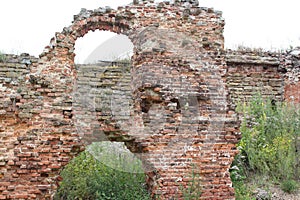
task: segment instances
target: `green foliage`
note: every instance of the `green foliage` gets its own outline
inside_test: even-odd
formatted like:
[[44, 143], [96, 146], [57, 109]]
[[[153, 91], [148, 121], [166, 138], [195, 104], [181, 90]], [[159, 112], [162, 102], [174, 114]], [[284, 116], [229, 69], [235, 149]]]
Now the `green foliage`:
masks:
[[242, 154], [238, 154], [235, 158], [230, 169], [230, 176], [233, 183], [233, 187], [235, 188], [235, 196], [237, 200], [251, 200], [256, 199], [252, 197], [252, 188], [251, 188], [247, 186], [249, 185], [245, 184], [247, 176], [247, 172], [245, 163], [246, 159]]
[[238, 154], [235, 158], [230, 169], [230, 176], [233, 183], [238, 182], [243, 182], [246, 178], [246, 167], [244, 163], [245, 163], [245, 158], [242, 154]]
[[241, 126], [242, 138], [238, 146], [242, 154], [246, 159], [245, 161], [250, 169], [277, 179], [286, 179], [299, 176], [297, 168], [297, 155], [296, 150], [300, 127], [300, 118], [299, 110], [293, 105], [285, 103], [276, 103], [269, 100], [265, 100], [259, 95], [254, 97], [252, 101], [239, 107], [239, 111], [242, 111], [243, 115], [243, 121]]
[[131, 200], [150, 200], [150, 196], [145, 187], [145, 173], [133, 173], [116, 170], [108, 166], [96, 159], [88, 151], [83, 152], [69, 163], [61, 173], [63, 179], [55, 196], [55, 199], [71, 199], [86, 200], [91, 199], [108, 200], [118, 200], [122, 199]]
[[[177, 200], [177, 199], [190, 200], [199, 199], [201, 196], [202, 192], [201, 179], [199, 173], [196, 173], [196, 167], [197, 166], [193, 165], [192, 172], [193, 173], [189, 174], [184, 178], [190, 179], [189, 180], [186, 186], [179, 184], [180, 191], [182, 195], [182, 198], [178, 198], [178, 193], [175, 198]], [[155, 198], [158, 199], [160, 198]]]
[[231, 176], [238, 200], [240, 194], [242, 200], [249, 196], [249, 188], [245, 187], [245, 181], [249, 174], [259, 174], [263, 177], [268, 177], [272, 180], [277, 181], [292, 180], [296, 180], [300, 178], [299, 169], [299, 156], [297, 152], [297, 145], [299, 148], [300, 120], [300, 113], [298, 108], [292, 104], [286, 103], [275, 102], [269, 99], [263, 99], [261, 95], [256, 95], [250, 102], [239, 104], [237, 108], [237, 111], [242, 114], [242, 122], [241, 126], [242, 138], [238, 145], [240, 152], [236, 157], [231, 168]]
[[140, 173], [144, 173], [141, 160], [139, 159], [127, 149], [124, 143], [101, 142], [99, 143], [94, 143], [90, 145], [87, 147], [87, 151], [93, 155], [93, 157], [99, 160], [107, 166], [119, 171], [127, 172]]
[[281, 188], [284, 192], [291, 193], [296, 192], [299, 187], [298, 183], [294, 180], [286, 180], [282, 182], [281, 187]]
[[233, 185], [235, 189], [235, 196], [236, 200], [255, 200], [256, 198], [252, 196], [252, 189], [242, 181], [237, 181], [236, 183], [235, 181]]

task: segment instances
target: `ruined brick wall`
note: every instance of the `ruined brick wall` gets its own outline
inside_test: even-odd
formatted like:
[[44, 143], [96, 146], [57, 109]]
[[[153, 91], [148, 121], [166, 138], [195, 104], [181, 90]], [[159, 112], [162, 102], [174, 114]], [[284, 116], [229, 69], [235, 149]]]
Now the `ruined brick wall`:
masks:
[[296, 48], [291, 50], [282, 55], [280, 61], [281, 59], [281, 64], [285, 70], [285, 91], [284, 96], [286, 100], [297, 103], [300, 103], [300, 81], [299, 83], [300, 75], [300, 48], [298, 47]]
[[[33, 123], [28, 123], [28, 119], [32, 117], [39, 108], [38, 97], [35, 92], [30, 89], [31, 88], [28, 75], [30, 71], [30, 66], [34, 66], [37, 65], [37, 59], [23, 53], [21, 56], [9, 55], [5, 55], [0, 65], [0, 107], [1, 118], [0, 125], [0, 180], [1, 178], [0, 187], [0, 199], [7, 199], [12, 194], [11, 198], [19, 199], [24, 198], [28, 198], [28, 196], [21, 193], [11, 194], [16, 190], [21, 190], [26, 189], [34, 196], [34, 189], [25, 186], [24, 182], [27, 182], [21, 178], [25, 174], [30, 178], [30, 171], [26, 171], [26, 158], [30, 157], [30, 153], [27, 152], [25, 148], [20, 148], [20, 144], [22, 143], [26, 145], [26, 141], [34, 136], [30, 134]], [[36, 176], [32, 176], [32, 180], [36, 178]], [[16, 182], [19, 178], [20, 182]], [[20, 159], [16, 159], [17, 156]]]
[[[46, 129], [43, 130], [44, 122], [40, 120], [38, 116], [47, 111], [47, 101], [42, 101], [46, 98], [53, 98], [57, 95], [55, 87], [50, 89], [50, 82], [39, 79], [31, 74], [30, 69], [37, 67], [39, 63], [37, 58], [24, 54], [19, 56], [13, 55], [5, 55], [4, 60], [0, 64], [0, 82], [1, 93], [0, 100], [1, 104], [0, 145], [0, 199], [24, 199], [51, 198], [52, 194], [48, 190], [55, 190], [59, 173], [58, 169], [68, 163], [71, 158], [81, 150], [83, 150], [82, 144], [77, 141], [75, 142], [65, 135], [67, 130], [61, 129], [62, 133], [51, 133], [47, 134]], [[73, 103], [73, 107], [67, 107], [67, 104], [56, 101], [56, 105], [61, 107], [65, 115], [69, 117], [76, 116], [73, 120], [76, 125], [76, 132], [88, 134], [90, 133], [93, 137], [87, 137], [86, 143], [94, 141], [115, 140], [121, 140], [111, 127], [115, 127], [114, 123], [117, 119], [119, 123], [128, 120], [129, 115], [117, 112], [118, 107], [131, 104], [130, 79], [129, 66], [108, 66], [104, 65], [92, 66], [83, 66], [79, 65], [77, 68], [78, 75], [76, 82], [73, 86], [75, 93], [72, 99]], [[56, 127], [63, 127], [66, 122], [62, 119], [56, 119], [50, 116], [46, 115], [51, 122]], [[121, 92], [122, 101], [117, 99], [112, 100], [117, 92]], [[109, 127], [99, 127], [97, 120], [105, 122], [102, 124], [109, 124]], [[119, 102], [115, 110], [111, 110], [111, 102]], [[114, 131], [113, 135], [106, 135], [103, 133], [110, 133]], [[91, 110], [89, 104], [95, 106]], [[126, 142], [126, 137], [121, 139]], [[88, 101], [91, 97], [94, 101]], [[111, 95], [104, 95], [107, 93]]]
[[254, 94], [261, 93], [263, 97], [268, 97], [277, 101], [286, 101], [298, 103], [300, 102], [299, 80], [299, 66], [300, 52], [299, 47], [285, 52], [274, 52], [251, 50], [247, 50], [247, 49], [235, 51], [229, 50], [226, 51], [226, 62], [228, 67], [227, 78], [227, 84], [232, 102], [235, 103], [239, 101], [249, 100]]
[[[14, 109], [9, 107], [2, 124], [4, 134], [14, 135], [0, 143], [6, 145], [2, 166], [0, 193], [2, 199], [23, 199], [51, 198], [57, 187], [60, 169], [84, 148], [82, 136], [94, 137], [103, 132], [111, 138], [121, 138], [133, 152], [137, 153], [143, 161], [148, 178], [148, 185], [154, 197], [168, 199], [181, 195], [180, 186], [188, 186], [193, 168], [200, 178], [203, 199], [233, 199], [234, 195], [228, 171], [231, 161], [236, 153], [235, 144], [238, 138], [235, 133], [238, 128], [234, 114], [227, 105], [228, 95], [225, 83], [226, 62], [221, 52], [224, 46], [223, 33], [224, 21], [220, 13], [211, 9], [198, 7], [196, 3], [192, 4], [178, 1], [174, 4], [167, 2], [156, 4], [151, 1], [142, 1], [133, 5], [121, 7], [116, 10], [107, 7], [93, 10], [82, 10], [80, 14], [75, 16], [72, 25], [66, 28], [60, 33], [56, 33], [36, 63], [28, 64], [30, 73], [24, 76], [24, 95]], [[78, 86], [80, 73], [86, 73], [86, 78], [93, 80], [98, 72], [87, 73], [76, 68], [74, 64], [74, 47], [76, 39], [93, 30], [106, 30], [127, 35], [132, 41], [135, 47], [131, 72], [131, 91], [133, 102], [128, 123], [118, 124], [123, 119], [115, 119], [105, 115], [106, 110], [96, 108], [96, 122], [92, 125], [89, 118], [83, 120], [79, 117], [83, 114], [76, 95], [81, 96]], [[90, 90], [103, 94], [105, 90]], [[95, 101], [98, 96], [93, 96]]]
[[281, 65], [280, 59], [281, 55], [278, 53], [262, 52], [251, 50], [236, 51], [228, 50], [226, 53], [226, 60], [228, 68], [227, 77], [227, 84], [231, 98], [234, 103], [248, 101], [250, 98], [259, 93], [264, 97], [268, 97], [277, 101], [281, 101], [284, 100], [284, 92], [285, 78], [283, 69]]
[[[235, 67], [245, 69], [237, 63], [228, 69], [224, 52], [224, 40], [223, 35], [224, 21], [220, 12], [198, 6], [197, 1], [183, 1], [156, 3], [152, 1], [136, 1], [132, 4], [115, 10], [108, 7], [92, 10], [83, 10], [75, 16], [72, 25], [57, 33], [38, 59], [25, 55], [18, 57], [10, 56], [0, 72], [0, 112], [1, 116], [0, 127], [0, 199], [51, 199], [57, 188], [60, 180], [59, 172], [71, 159], [84, 149], [84, 142], [107, 140], [125, 141], [128, 148], [142, 159], [148, 178], [147, 183], [154, 198], [171, 199], [182, 194], [180, 188], [189, 185], [192, 170], [200, 177], [197, 181], [201, 182], [202, 199], [234, 199], [234, 193], [229, 175], [229, 168], [234, 156], [237, 152], [235, 145], [239, 140], [237, 119], [233, 109], [230, 105], [229, 96], [233, 90], [232, 79]], [[86, 66], [74, 66], [74, 46], [77, 38], [82, 37], [87, 33], [95, 30], [105, 30], [127, 35], [134, 44], [134, 53], [130, 70], [114, 66], [97, 66], [97, 68]], [[272, 63], [265, 72], [272, 74], [272, 79], [276, 79], [275, 94], [279, 91], [277, 83], [277, 77]], [[287, 61], [281, 58], [280, 62], [287, 66]]]
[[125, 142], [132, 139], [127, 135], [122, 134], [122, 132], [127, 132], [129, 123], [130, 115], [133, 105], [133, 101], [130, 84], [131, 80], [131, 75], [130, 71], [131, 65], [130, 63], [105, 62], [91, 65], [76, 65], [77, 77], [76, 84], [74, 84], [73, 107], [73, 119], [77, 132], [79, 132], [87, 144], [91, 142], [111, 140], [112, 141], [120, 141]]
[[[46, 178], [49, 178], [48, 172], [56, 170], [61, 166], [54, 162], [56, 156], [56, 160], [66, 161], [63, 154], [57, 155], [60, 150], [52, 143], [57, 136], [39, 135], [39, 130], [43, 125], [39, 116], [44, 106], [44, 95], [40, 90], [48, 84], [30, 75], [31, 70], [39, 65], [38, 59], [25, 54], [20, 55], [22, 56], [6, 55], [3, 63], [1, 63], [1, 96], [0, 100], [1, 104], [1, 145], [0, 143], [1, 150], [0, 161], [1, 159], [0, 174], [1, 179], [0, 186], [0, 199], [33, 199], [42, 194], [43, 191], [47, 191], [51, 186], [51, 182]], [[50, 157], [50, 151], [52, 152]]]
[[[156, 196], [166, 199], [173, 198], [181, 193], [179, 185], [187, 185], [191, 179], [191, 172], [193, 168], [200, 178], [203, 199], [234, 199], [234, 194], [229, 175], [229, 167], [236, 152], [235, 144], [238, 138], [235, 134], [237, 127], [234, 112], [229, 110], [227, 102], [228, 95], [225, 83], [226, 62], [221, 53], [223, 46], [223, 37], [222, 33], [224, 22], [219, 12], [215, 12], [211, 9], [199, 8], [194, 7], [190, 9], [180, 7], [174, 8], [173, 15], [169, 13], [173, 6], [160, 4], [159, 9], [160, 14], [152, 16], [150, 11], [158, 8], [154, 6], [144, 7], [140, 10], [146, 15], [140, 15], [141, 20], [152, 25], [139, 30], [139, 35], [133, 37], [133, 43], [137, 50], [133, 57], [132, 81], [134, 102], [134, 118], [136, 130], [132, 130], [130, 134], [135, 135], [143, 153], [143, 159], [156, 170], [148, 174], [150, 187]], [[152, 129], [156, 122], [156, 128]]]

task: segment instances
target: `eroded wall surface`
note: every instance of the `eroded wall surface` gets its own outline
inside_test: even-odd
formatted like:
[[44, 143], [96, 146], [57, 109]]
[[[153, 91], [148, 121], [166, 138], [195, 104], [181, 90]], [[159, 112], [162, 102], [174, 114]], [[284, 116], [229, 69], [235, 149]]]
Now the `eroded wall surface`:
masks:
[[297, 103], [300, 103], [300, 81], [299, 83], [300, 75], [300, 49], [299, 47], [289, 51], [281, 57], [281, 62], [285, 67], [284, 66], [285, 78], [285, 91], [284, 95], [286, 100]]
[[226, 60], [228, 68], [227, 75], [227, 84], [232, 102], [233, 103], [246, 101], [254, 95], [260, 93], [264, 97], [268, 97], [276, 101], [287, 101], [296, 103], [300, 103], [299, 96], [300, 98], [299, 87], [299, 62], [300, 54], [299, 47], [282, 52], [254, 51], [256, 50], [246, 49], [237, 51], [227, 50], [226, 55]]
[[[236, 98], [234, 77], [238, 71], [251, 71], [245, 74], [252, 74], [252, 61], [244, 66], [239, 62], [230, 61], [224, 50], [223, 28], [225, 23], [219, 11], [198, 6], [197, 1], [178, 1], [174, 4], [167, 2], [157, 4], [150, 1], [133, 2], [135, 3], [115, 10], [108, 7], [92, 10], [83, 10], [75, 16], [71, 26], [65, 28], [53, 38], [38, 59], [27, 55], [9, 56], [5, 62], [1, 63], [0, 78], [1, 93], [0, 100], [0, 199], [51, 199], [56, 190], [61, 179], [59, 175], [60, 170], [89, 143], [94, 141], [113, 140], [126, 142], [129, 149], [142, 159], [148, 178], [147, 182], [153, 198], [170, 199], [181, 195], [180, 187], [189, 185], [192, 178], [190, 173], [196, 173], [201, 185], [202, 199], [234, 199], [234, 193], [229, 175], [229, 168], [234, 156], [237, 152], [235, 145], [239, 138], [238, 131], [239, 125], [229, 96]], [[82, 66], [74, 66], [74, 45], [77, 38], [83, 37], [88, 31], [105, 30], [127, 35], [134, 44], [134, 53], [130, 70], [116, 65]], [[282, 97], [279, 81], [283, 77], [295, 77], [293, 66], [287, 69], [285, 75], [277, 74], [273, 62], [266, 67], [255, 64], [259, 72], [264, 74], [260, 78], [265, 80], [271, 78], [265, 87], [269, 88], [274, 86], [272, 94]], [[281, 66], [286, 66], [290, 59], [285, 56], [278, 59]], [[248, 80], [248, 85], [253, 84]]]
[[284, 101], [284, 96], [285, 74], [283, 70], [284, 66], [281, 66], [280, 59], [281, 55], [278, 53], [264, 52], [260, 52], [251, 50], [237, 51], [228, 50], [226, 54], [226, 60], [228, 67], [227, 76], [227, 84], [232, 102], [235, 103], [242, 102], [250, 100], [254, 96], [260, 94], [264, 97], [268, 97], [276, 101]]

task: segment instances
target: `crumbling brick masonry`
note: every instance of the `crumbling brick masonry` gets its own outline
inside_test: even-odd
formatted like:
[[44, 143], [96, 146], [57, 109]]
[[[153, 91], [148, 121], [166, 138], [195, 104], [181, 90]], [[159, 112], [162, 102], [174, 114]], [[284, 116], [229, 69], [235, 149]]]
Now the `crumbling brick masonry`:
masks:
[[[229, 174], [229, 168], [237, 150], [235, 146], [239, 139], [239, 124], [234, 109], [234, 101], [238, 98], [247, 98], [261, 85], [266, 94], [281, 99], [300, 100], [297, 91], [299, 68], [299, 55], [296, 51], [283, 55], [255, 55], [243, 52], [224, 52], [223, 30], [225, 23], [220, 12], [209, 8], [198, 7], [197, 1], [181, 1], [157, 3], [150, 1], [134, 1], [133, 4], [114, 10], [108, 7], [82, 11], [74, 17], [72, 25], [55, 34], [39, 59], [23, 54], [19, 56], [7, 55], [0, 65], [0, 199], [52, 199], [61, 179], [59, 174], [63, 167], [84, 148], [86, 143], [105, 140], [123, 141], [131, 151], [137, 154], [144, 163], [148, 186], [154, 198], [161, 199], [173, 199], [181, 196], [180, 186], [188, 186], [193, 171], [198, 175], [202, 193], [200, 199], [234, 199], [234, 193]], [[74, 66], [74, 46], [77, 39], [94, 30], [105, 30], [128, 36], [134, 45], [134, 53], [131, 67], [118, 65]]]

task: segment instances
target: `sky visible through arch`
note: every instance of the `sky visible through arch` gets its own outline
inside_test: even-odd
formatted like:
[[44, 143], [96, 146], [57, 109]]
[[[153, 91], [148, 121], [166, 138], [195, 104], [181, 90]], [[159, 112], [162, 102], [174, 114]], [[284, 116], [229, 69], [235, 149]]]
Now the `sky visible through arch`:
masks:
[[[235, 48], [240, 45], [258, 48], [271, 49], [281, 49], [298, 46], [300, 46], [300, 29], [299, 22], [300, 16], [298, 0], [287, 0], [283, 1], [275, 0], [199, 0], [201, 7], [212, 7], [223, 12], [223, 16], [226, 22], [224, 34], [226, 48]], [[13, 53], [18, 54], [26, 52], [37, 57], [49, 43], [50, 39], [54, 36], [55, 32], [61, 32], [63, 28], [70, 25], [73, 19], [73, 15], [79, 14], [81, 8], [94, 9], [100, 7], [109, 6], [116, 8], [121, 5], [129, 4], [133, 0], [71, 0], [42, 0], [44, 1], [36, 0], [11, 0], [7, 1], [3, 1], [0, 7], [1, 26], [0, 51], [7, 53]], [[78, 62], [83, 62], [91, 52], [103, 42], [114, 36], [108, 32], [99, 34], [90, 34], [84, 37], [82, 41], [78, 41], [76, 48], [76, 53], [80, 55], [77, 59]], [[156, 0], [158, 2], [163, 0]]]

